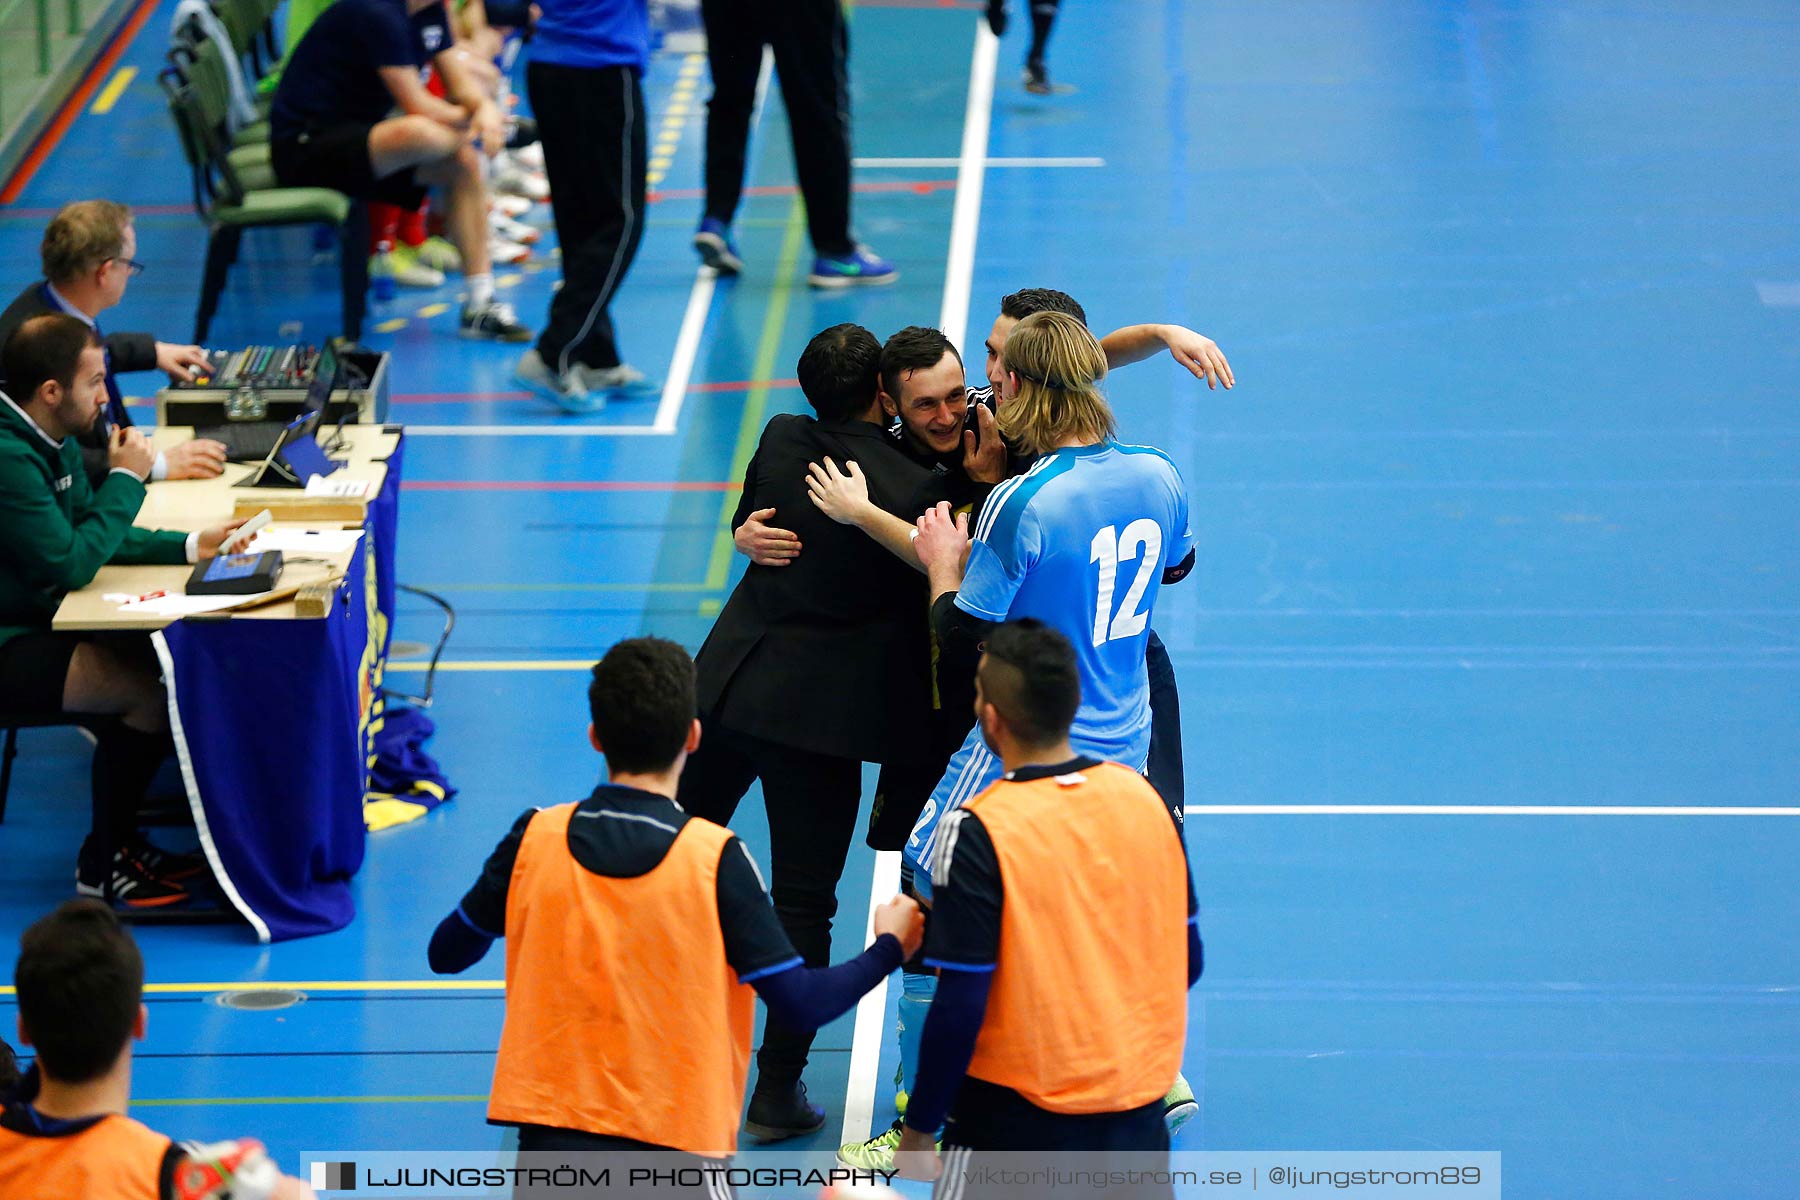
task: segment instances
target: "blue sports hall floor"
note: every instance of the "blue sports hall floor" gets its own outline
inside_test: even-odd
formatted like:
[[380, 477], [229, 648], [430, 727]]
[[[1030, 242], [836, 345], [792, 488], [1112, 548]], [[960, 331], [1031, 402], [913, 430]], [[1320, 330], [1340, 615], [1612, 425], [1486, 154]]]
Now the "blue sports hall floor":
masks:
[[[981, 90], [976, 4], [859, 0], [852, 14], [858, 233], [905, 272], [895, 288], [815, 296], [781, 104], [761, 112], [739, 234], [747, 272], [708, 291], [687, 241], [699, 214], [704, 60], [663, 54], [646, 80], [664, 158], [642, 250], [615, 310], [629, 358], [660, 378], [684, 369], [688, 385], [577, 420], [547, 410], [508, 381], [516, 350], [455, 337], [455, 287], [403, 296], [373, 316], [367, 341], [394, 352], [394, 418], [411, 426], [400, 541], [401, 580], [448, 596], [460, 618], [437, 689], [435, 751], [462, 793], [424, 821], [371, 836], [354, 925], [330, 936], [262, 948], [239, 926], [143, 929], [153, 1018], [135, 1070], [136, 1115], [182, 1138], [258, 1134], [292, 1170], [304, 1150], [497, 1147], [483, 1116], [502, 1012], [499, 953], [449, 986], [429, 977], [424, 944], [521, 809], [585, 795], [600, 766], [584, 742], [584, 667], [617, 638], [652, 631], [697, 647], [739, 570], [726, 527], [742, 466], [766, 417], [802, 408], [792, 364], [813, 331], [851, 319], [878, 332], [942, 321], [974, 360], [1002, 293], [1037, 284], [1073, 292], [1098, 327], [1177, 320], [1217, 338], [1236, 370], [1236, 390], [1210, 392], [1163, 356], [1108, 381], [1127, 439], [1164, 447], [1187, 476], [1201, 545], [1199, 570], [1162, 596], [1155, 620], [1180, 674], [1194, 869], [1209, 967], [1194, 995], [1185, 1066], [1204, 1107], [1176, 1144], [1213, 1150], [1500, 1150], [1508, 1197], [1750, 1198], [1800, 1195], [1800, 807], [1800, 472], [1800, 9], [1752, 0], [1357, 4], [1067, 0], [1050, 66], [1073, 93], [1035, 98], [1018, 87], [1021, 32], [1002, 41], [991, 99]], [[163, 0], [118, 61], [132, 76], [105, 111], [85, 110], [0, 223], [8, 290], [34, 279], [39, 231], [58, 203], [102, 194], [135, 205], [144, 272], [107, 324], [187, 340], [205, 241], [155, 77], [173, 4]], [[0, 959], [27, 922], [63, 898], [86, 813], [86, 743], [54, 729], [27, 733], [0, 847]], [[250, 236], [210, 339], [219, 347], [335, 331], [335, 267], [299, 232]], [[809, 1080], [831, 1114], [818, 1148], [888, 1120], [895, 1048], [846, 1017], [822, 1032]], [[875, 856], [858, 845], [843, 883], [839, 955], [860, 947]], [[216, 992], [249, 981], [300, 981], [306, 1002], [272, 1014], [221, 1008]], [[500, 281], [525, 318], [540, 321], [557, 269], [544, 257]], [[397, 636], [427, 641], [436, 618], [408, 601]], [[767, 836], [754, 795], [737, 824], [760, 856]], [[685, 318], [700, 331], [691, 367], [675, 353]]]

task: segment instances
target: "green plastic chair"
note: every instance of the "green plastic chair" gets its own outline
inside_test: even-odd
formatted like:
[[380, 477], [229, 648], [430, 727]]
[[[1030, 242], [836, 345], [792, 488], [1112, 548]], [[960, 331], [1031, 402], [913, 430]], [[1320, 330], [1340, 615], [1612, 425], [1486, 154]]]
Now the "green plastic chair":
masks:
[[366, 206], [328, 188], [250, 188], [233, 165], [219, 122], [211, 118], [195, 83], [169, 68], [159, 76], [191, 174], [195, 206], [207, 226], [209, 238], [193, 341], [204, 344], [231, 266], [237, 261], [242, 235], [248, 229], [320, 224], [333, 227], [338, 234], [343, 333], [353, 339], [359, 338], [366, 311], [368, 218]]
[[217, 131], [217, 138], [229, 145], [225, 157], [240, 181], [247, 189], [258, 190], [277, 186], [267, 134], [267, 122], [261, 122], [260, 137], [255, 126], [232, 129], [229, 81], [217, 48], [210, 39], [201, 38], [198, 42], [179, 43], [170, 53], [173, 70], [191, 86], [206, 128]]

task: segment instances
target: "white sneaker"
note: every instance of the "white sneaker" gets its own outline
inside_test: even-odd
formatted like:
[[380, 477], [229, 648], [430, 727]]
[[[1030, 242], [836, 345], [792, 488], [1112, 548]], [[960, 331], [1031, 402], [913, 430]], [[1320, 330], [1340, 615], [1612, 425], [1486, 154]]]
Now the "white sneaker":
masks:
[[492, 209], [510, 218], [516, 219], [529, 213], [535, 205], [533, 201], [522, 196], [499, 194], [492, 198]]
[[543, 201], [549, 198], [550, 190], [547, 178], [514, 165], [509, 165], [496, 171], [491, 183], [493, 191], [522, 197], [534, 201]]
[[529, 171], [541, 173], [545, 170], [542, 142], [534, 142], [515, 149], [510, 152], [514, 164]]
[[528, 246], [536, 245], [543, 237], [543, 230], [497, 213], [491, 213], [489, 221], [491, 235], [507, 241]]
[[495, 265], [518, 265], [528, 260], [531, 256], [531, 248], [493, 235], [489, 241], [490, 258]]

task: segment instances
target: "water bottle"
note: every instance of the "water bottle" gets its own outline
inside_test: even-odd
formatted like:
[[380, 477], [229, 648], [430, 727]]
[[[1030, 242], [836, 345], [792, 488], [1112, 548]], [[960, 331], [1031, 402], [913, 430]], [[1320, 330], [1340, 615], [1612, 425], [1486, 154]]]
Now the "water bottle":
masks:
[[397, 287], [391, 242], [384, 240], [379, 243], [369, 273], [372, 300], [379, 305], [390, 303], [396, 298]]

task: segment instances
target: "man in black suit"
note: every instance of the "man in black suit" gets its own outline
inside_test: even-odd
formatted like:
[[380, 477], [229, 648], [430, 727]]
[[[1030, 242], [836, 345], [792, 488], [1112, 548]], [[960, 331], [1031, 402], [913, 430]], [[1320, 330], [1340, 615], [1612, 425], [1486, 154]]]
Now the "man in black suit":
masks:
[[[930, 505], [929, 470], [905, 455], [882, 430], [878, 374], [881, 346], [866, 329], [841, 324], [816, 335], [799, 360], [797, 376], [819, 419], [784, 414], [771, 419], [748, 468], [734, 529], [757, 511], [765, 522], [776, 515], [806, 551], [782, 565], [750, 565], [696, 657], [703, 738], [682, 779], [678, 803], [689, 813], [726, 824], [753, 780], [761, 779], [770, 824], [773, 902], [789, 937], [809, 967], [828, 963], [837, 886], [854, 832], [861, 791], [862, 762], [903, 763], [930, 753], [919, 724], [931, 711], [929, 643], [923, 577], [853, 527], [836, 524], [807, 499], [808, 464], [825, 459], [858, 463], [874, 502], [909, 520]], [[824, 1111], [808, 1103], [801, 1079], [812, 1037], [783, 1028], [771, 1019], [758, 1055], [758, 1078], [745, 1123], [751, 1134], [768, 1141], [810, 1132], [824, 1124]]]
[[[66, 204], [47, 226], [40, 250], [45, 278], [25, 288], [0, 315], [0, 343], [27, 319], [47, 313], [72, 315], [99, 333], [98, 315], [121, 302], [129, 280], [144, 268], [135, 258], [136, 238], [130, 208], [112, 201], [94, 200]], [[113, 429], [132, 427], [116, 375], [159, 368], [177, 382], [187, 382], [210, 365], [201, 347], [160, 342], [148, 333], [111, 333], [102, 337], [107, 363], [107, 402], [93, 428], [78, 437], [91, 486], [97, 487], [110, 471], [109, 447]], [[195, 439], [156, 456], [149, 480], [211, 478], [224, 472], [226, 447], [212, 439]]]

